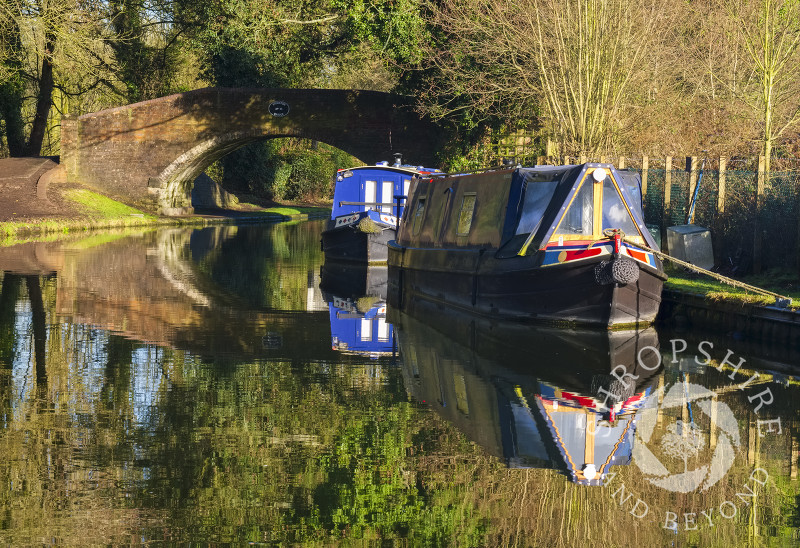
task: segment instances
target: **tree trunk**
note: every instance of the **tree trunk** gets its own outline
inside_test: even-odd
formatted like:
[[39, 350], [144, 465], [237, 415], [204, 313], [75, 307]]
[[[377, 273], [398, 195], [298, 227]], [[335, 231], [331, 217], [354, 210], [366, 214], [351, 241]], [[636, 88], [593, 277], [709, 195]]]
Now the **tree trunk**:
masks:
[[[5, 121], [6, 140], [11, 157], [23, 156], [25, 144], [24, 125], [22, 114], [24, 91], [24, 85], [20, 73], [23, 64], [16, 57], [6, 61], [5, 65], [11, 76], [0, 85], [0, 120]], [[22, 50], [19, 27], [16, 21], [10, 28], [8, 42], [13, 49]]]
[[5, 134], [10, 156], [15, 157], [24, 156], [25, 150], [24, 124], [21, 113], [23, 104], [23, 99], [22, 95], [23, 91], [20, 79], [16, 75], [0, 86], [0, 120], [5, 121]]
[[24, 156], [40, 156], [44, 137], [47, 127], [48, 117], [52, 102], [52, 95], [54, 87], [54, 81], [52, 59], [52, 54], [55, 48], [56, 37], [49, 33], [46, 37], [46, 42], [39, 80], [39, 86], [35, 116], [33, 122], [29, 139], [24, 151]]

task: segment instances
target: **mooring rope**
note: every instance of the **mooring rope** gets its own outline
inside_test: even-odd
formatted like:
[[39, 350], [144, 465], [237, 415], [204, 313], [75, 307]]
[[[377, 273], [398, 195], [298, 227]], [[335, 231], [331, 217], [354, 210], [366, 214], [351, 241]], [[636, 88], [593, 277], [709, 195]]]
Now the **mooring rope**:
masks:
[[647, 245], [641, 244], [623, 236], [623, 241], [638, 248], [651, 252], [662, 259], [666, 259], [674, 263], [696, 272], [707, 275], [721, 282], [755, 293], [775, 298], [777, 307], [786, 308], [791, 304], [792, 300], [790, 297], [784, 296], [734, 279], [700, 267], [688, 262], [678, 259], [667, 254], [651, 248]]

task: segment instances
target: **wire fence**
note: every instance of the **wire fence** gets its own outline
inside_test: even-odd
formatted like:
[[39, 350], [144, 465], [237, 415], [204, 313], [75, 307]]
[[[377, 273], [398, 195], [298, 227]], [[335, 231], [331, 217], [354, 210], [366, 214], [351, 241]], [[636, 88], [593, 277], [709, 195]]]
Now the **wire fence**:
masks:
[[[759, 194], [759, 172], [755, 170], [706, 170], [696, 173], [699, 184], [692, 224], [707, 228], [711, 231], [716, 265], [718, 269], [739, 272], [775, 268], [797, 268], [800, 254], [800, 208], [798, 204], [798, 190], [800, 186], [800, 171], [775, 171], [762, 175], [763, 183]], [[644, 198], [645, 220], [650, 225], [659, 227], [663, 234], [667, 227], [686, 224], [691, 201], [690, 186], [691, 173], [682, 168], [668, 170], [662, 169], [647, 169], [647, 186]], [[645, 174], [641, 167], [635, 171]]]

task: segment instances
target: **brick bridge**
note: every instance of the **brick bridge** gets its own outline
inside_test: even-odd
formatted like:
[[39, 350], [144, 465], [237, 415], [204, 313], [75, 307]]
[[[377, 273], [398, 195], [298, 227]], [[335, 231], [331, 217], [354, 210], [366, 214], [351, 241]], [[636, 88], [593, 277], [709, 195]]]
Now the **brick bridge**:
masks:
[[418, 116], [412, 108], [412, 98], [372, 91], [299, 89], [247, 89], [205, 88], [75, 117], [67, 117], [62, 121], [61, 158], [68, 180], [93, 186], [104, 193], [137, 202], [157, 200], [160, 213], [171, 215], [191, 212], [191, 192], [194, 181], [210, 164], [239, 147], [258, 140], [282, 137], [308, 138], [332, 145], [367, 163], [391, 158], [396, 151], [415, 164], [434, 165], [440, 132], [435, 124]]

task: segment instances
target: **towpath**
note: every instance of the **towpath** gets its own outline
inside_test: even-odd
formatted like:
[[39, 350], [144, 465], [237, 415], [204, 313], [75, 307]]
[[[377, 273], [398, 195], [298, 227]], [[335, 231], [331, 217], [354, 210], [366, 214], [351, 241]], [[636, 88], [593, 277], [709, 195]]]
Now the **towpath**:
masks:
[[0, 158], [0, 221], [37, 221], [45, 218], [56, 219], [68, 219], [78, 217], [78, 213], [61, 195], [62, 185], [49, 185], [58, 173], [58, 159], [50, 157], [38, 157], [36, 158]]

